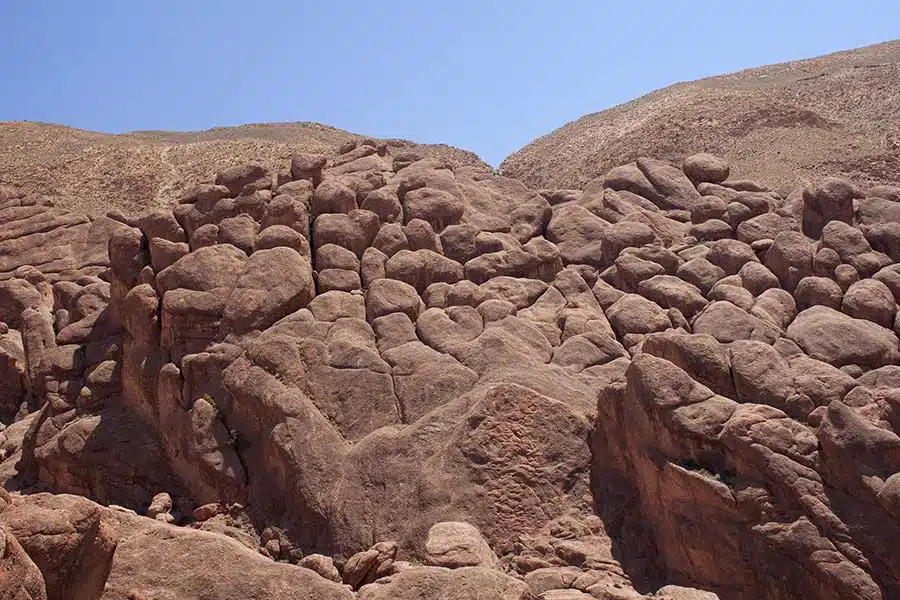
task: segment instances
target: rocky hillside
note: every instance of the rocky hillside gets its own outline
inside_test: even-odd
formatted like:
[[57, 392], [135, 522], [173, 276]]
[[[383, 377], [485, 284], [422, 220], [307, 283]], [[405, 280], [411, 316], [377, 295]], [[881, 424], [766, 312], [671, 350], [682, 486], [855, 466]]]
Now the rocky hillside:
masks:
[[731, 178], [727, 162], [704, 153], [677, 164], [646, 158], [614, 168], [581, 189], [532, 190], [519, 181], [407, 151], [365, 142], [330, 156], [299, 152], [282, 165], [226, 164], [213, 181], [188, 188], [173, 208], [92, 218], [48, 205], [42, 196], [0, 187], [0, 483], [0, 598], [80, 600], [243, 599], [389, 600], [716, 600], [891, 600], [900, 596], [900, 189], [825, 178], [785, 196], [758, 181]]
[[[142, 132], [114, 135], [85, 131], [63, 126], [28, 122], [0, 122], [0, 184], [13, 185], [29, 193], [48, 196], [59, 206], [90, 214], [103, 215], [107, 210], [117, 209], [127, 214], [137, 214], [160, 206], [171, 207], [188, 187], [210, 180], [220, 168], [254, 162], [273, 168], [288, 162], [295, 151], [322, 153], [331, 157], [342, 144], [362, 141], [365, 137], [316, 123], [289, 123], [250, 125], [220, 128], [199, 132]], [[382, 140], [394, 149], [412, 148], [424, 155], [443, 159], [453, 166], [485, 164], [472, 153], [441, 145], [421, 145], [403, 140]]]
[[645, 156], [678, 161], [699, 150], [726, 156], [736, 177], [763, 180], [775, 190], [803, 178], [812, 181], [825, 176], [839, 176], [860, 184], [890, 183], [900, 179], [900, 40], [812, 59], [776, 65], [671, 86], [612, 109], [583, 117], [535, 141], [507, 158], [501, 167], [505, 175], [515, 177], [534, 187], [581, 187], [617, 165]]

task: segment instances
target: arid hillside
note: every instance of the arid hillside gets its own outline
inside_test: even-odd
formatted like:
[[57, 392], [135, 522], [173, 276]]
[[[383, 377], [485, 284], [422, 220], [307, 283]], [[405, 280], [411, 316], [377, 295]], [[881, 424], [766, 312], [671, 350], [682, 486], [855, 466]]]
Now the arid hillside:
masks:
[[[131, 214], [173, 204], [184, 191], [196, 184], [209, 181], [223, 165], [237, 166], [251, 161], [271, 167], [289, 162], [295, 150], [332, 155], [344, 142], [364, 140], [364, 136], [316, 123], [292, 123], [262, 124], [217, 128], [200, 132], [174, 132], [152, 131], [115, 135], [86, 131], [59, 125], [28, 122], [0, 122], [0, 184], [13, 185], [29, 193], [51, 196], [57, 205], [91, 214], [100, 214], [116, 209]], [[422, 145], [404, 140], [383, 140], [396, 149], [408, 147], [424, 155], [445, 159], [452, 166], [485, 165], [475, 154], [443, 145]]]
[[844, 177], [860, 184], [886, 183], [900, 179], [900, 40], [817, 58], [747, 70], [732, 74], [673, 85], [612, 109], [584, 116], [529, 144], [506, 159], [501, 166], [504, 174], [536, 187], [581, 187], [616, 166], [645, 155], [678, 161], [696, 151], [706, 151], [727, 157], [734, 177], [763, 180], [776, 187], [793, 185], [797, 178], [815, 179], [827, 175]]

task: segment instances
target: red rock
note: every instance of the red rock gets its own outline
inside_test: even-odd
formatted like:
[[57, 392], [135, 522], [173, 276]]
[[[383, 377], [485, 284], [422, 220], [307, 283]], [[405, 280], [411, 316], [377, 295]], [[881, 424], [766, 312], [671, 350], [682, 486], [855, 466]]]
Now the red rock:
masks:
[[729, 175], [729, 168], [727, 163], [722, 159], [710, 154], [701, 153], [690, 156], [683, 163], [682, 168], [689, 179], [696, 184], [704, 182], [717, 183], [721, 183], [727, 179]]
[[[899, 331], [890, 230], [873, 221], [893, 216], [890, 198], [860, 203], [859, 219], [823, 221], [818, 243], [798, 231], [803, 193], [783, 197], [754, 182], [726, 181], [727, 165], [709, 157], [690, 157], [682, 167], [644, 158], [578, 190], [533, 191], [515, 180], [367, 140], [330, 159], [295, 154], [291, 169], [238, 167], [187, 193], [175, 210], [92, 220], [51, 207], [39, 197], [6, 196], [0, 215], [0, 386], [6, 395], [0, 413], [0, 481], [25, 492], [12, 536], [10, 509], [0, 509], [7, 568], [29, 577], [27, 593], [55, 597], [65, 584], [113, 598], [290, 597], [382, 597], [639, 597], [633, 586], [670, 596], [703, 593], [664, 585], [685, 580], [726, 597], [887, 598], [900, 579], [893, 557], [899, 534], [887, 524], [898, 510]], [[848, 190], [828, 184], [813, 193], [807, 223], [835, 208], [825, 200]], [[113, 511], [62, 495], [26, 495], [36, 488], [79, 494], [124, 507]], [[55, 519], [74, 526], [47, 540], [28, 528]], [[92, 547], [118, 542], [112, 558]], [[34, 507], [59, 502], [45, 515]], [[421, 561], [453, 568], [412, 567]]]
[[236, 196], [240, 194], [270, 188], [272, 184], [272, 174], [264, 167], [257, 164], [246, 164], [227, 169], [217, 174], [215, 184], [227, 187], [232, 196]]
[[851, 184], [843, 180], [828, 177], [822, 184], [812, 189], [805, 189], [803, 193], [803, 233], [812, 238], [820, 238], [824, 225], [835, 221], [847, 223], [851, 223], [853, 218], [853, 199], [856, 194]]

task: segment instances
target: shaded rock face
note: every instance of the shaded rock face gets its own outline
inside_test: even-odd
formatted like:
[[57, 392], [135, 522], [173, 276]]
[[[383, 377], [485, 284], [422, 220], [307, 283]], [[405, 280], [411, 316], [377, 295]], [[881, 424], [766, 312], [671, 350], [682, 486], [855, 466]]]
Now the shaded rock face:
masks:
[[[897, 264], [868, 239], [871, 215], [839, 214], [809, 236], [808, 221], [824, 220], [832, 204], [793, 202], [755, 182], [728, 182], [729, 164], [707, 154], [676, 164], [642, 157], [581, 189], [536, 192], [513, 180], [366, 143], [342, 148], [333, 161], [303, 153], [274, 177], [256, 164], [226, 169], [171, 210], [104, 222], [105, 253], [88, 259], [70, 249], [71, 267], [17, 264], [0, 282], [0, 375], [6, 392], [0, 404], [0, 477], [15, 494], [0, 512], [9, 550], [0, 565], [28, 579], [14, 593], [53, 598], [259, 597], [374, 598], [640, 598], [654, 591], [665, 598], [891, 598], [897, 591], [900, 358]], [[10, 193], [0, 212], [0, 236], [28, 238], [15, 211], [31, 201]], [[806, 194], [814, 198], [867, 191], [830, 180]]]

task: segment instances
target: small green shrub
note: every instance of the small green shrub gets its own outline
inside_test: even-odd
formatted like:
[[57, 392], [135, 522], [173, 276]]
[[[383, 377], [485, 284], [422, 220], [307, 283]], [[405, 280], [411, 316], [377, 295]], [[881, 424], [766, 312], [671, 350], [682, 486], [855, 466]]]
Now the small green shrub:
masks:
[[218, 416], [220, 413], [219, 407], [218, 407], [214, 398], [208, 393], [205, 393], [200, 397], [204, 400], [213, 408], [215, 414]]
[[241, 441], [239, 433], [234, 429], [230, 429], [229, 434], [228, 445], [236, 449], [239, 445]]

